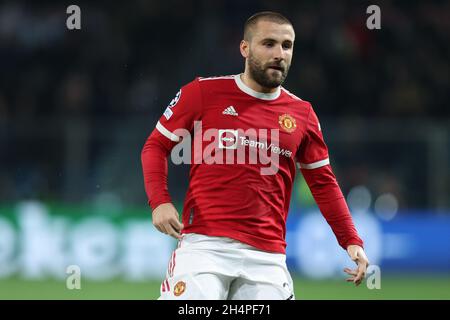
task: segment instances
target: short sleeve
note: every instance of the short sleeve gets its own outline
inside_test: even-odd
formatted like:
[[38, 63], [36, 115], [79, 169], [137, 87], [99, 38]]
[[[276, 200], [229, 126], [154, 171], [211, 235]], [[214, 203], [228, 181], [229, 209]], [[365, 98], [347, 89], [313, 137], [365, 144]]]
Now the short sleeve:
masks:
[[305, 136], [301, 144], [297, 154], [297, 158], [298, 164], [301, 169], [315, 169], [330, 164], [329, 160], [328, 149], [324, 141], [322, 133], [320, 124], [317, 116], [312, 107], [309, 112], [305, 133]]
[[158, 122], [156, 128], [160, 133], [168, 139], [174, 142], [178, 142], [183, 134], [183, 132], [191, 132], [194, 125], [194, 121], [199, 120], [201, 117], [202, 101], [200, 88], [198, 80], [196, 79], [182, 87], [168, 105]]

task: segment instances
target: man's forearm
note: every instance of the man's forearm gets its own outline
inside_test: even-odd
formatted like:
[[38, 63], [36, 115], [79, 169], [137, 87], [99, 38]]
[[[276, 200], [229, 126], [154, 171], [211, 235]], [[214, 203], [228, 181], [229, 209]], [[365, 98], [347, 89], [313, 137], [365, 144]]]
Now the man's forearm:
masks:
[[340, 246], [346, 250], [349, 245], [358, 245], [363, 247], [363, 242], [358, 235], [351, 216], [344, 198], [343, 197], [327, 203], [319, 203], [318, 205], [320, 210], [328, 223], [332, 229], [337, 239]]
[[145, 189], [149, 200], [149, 204], [153, 210], [161, 204], [171, 202], [171, 199], [168, 190], [167, 180], [168, 172], [168, 168], [167, 157], [170, 151], [169, 147], [165, 145], [161, 142], [164, 137], [161, 138], [160, 134], [155, 130], [148, 138], [141, 152], [141, 160], [143, 171]]
[[333, 173], [330, 165], [311, 170], [302, 170], [303, 175], [320, 210], [323, 215], [330, 226], [337, 239], [339, 245], [345, 249], [352, 244], [363, 246], [363, 242], [358, 235], [349, 210], [344, 197]]

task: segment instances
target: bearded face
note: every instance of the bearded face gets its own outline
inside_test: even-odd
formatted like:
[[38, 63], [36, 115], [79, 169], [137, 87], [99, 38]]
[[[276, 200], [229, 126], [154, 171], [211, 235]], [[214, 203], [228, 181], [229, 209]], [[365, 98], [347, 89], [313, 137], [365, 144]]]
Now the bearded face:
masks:
[[284, 82], [286, 78], [291, 64], [293, 53], [295, 37], [295, 33], [291, 24], [277, 21], [263, 20], [257, 21], [255, 25], [248, 26], [244, 33], [244, 38], [241, 42], [240, 47], [241, 54], [246, 58], [246, 67], [245, 72], [253, 81], [256, 86], [255, 90], [259, 90], [263, 92], [272, 92]]
[[286, 61], [282, 60], [276, 60], [265, 62], [263, 62], [261, 58], [260, 60], [250, 49], [248, 59], [248, 65], [250, 74], [253, 79], [260, 85], [266, 88], [275, 88], [281, 85], [285, 80], [287, 76], [290, 66]]

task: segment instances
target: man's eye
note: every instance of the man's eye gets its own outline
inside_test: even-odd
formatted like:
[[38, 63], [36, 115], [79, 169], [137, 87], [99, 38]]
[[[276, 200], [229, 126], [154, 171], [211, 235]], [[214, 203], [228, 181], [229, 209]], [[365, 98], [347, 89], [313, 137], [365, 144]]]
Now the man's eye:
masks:
[[268, 42], [270, 43], [265, 43], [265, 46], [268, 47], [273, 47], [273, 43]]
[[290, 49], [292, 47], [291, 44], [283, 44], [283, 48], [286, 49]]

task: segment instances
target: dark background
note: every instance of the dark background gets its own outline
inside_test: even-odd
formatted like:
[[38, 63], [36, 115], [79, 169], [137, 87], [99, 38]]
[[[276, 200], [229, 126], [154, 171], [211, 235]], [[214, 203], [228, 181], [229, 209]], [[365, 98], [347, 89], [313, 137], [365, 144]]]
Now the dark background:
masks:
[[[245, 64], [238, 48], [245, 19], [259, 10], [275, 10], [287, 16], [294, 24], [296, 35], [293, 63], [284, 87], [312, 103], [321, 121], [325, 138], [329, 146], [332, 164], [345, 195], [356, 186], [363, 186], [373, 199], [382, 194], [394, 195], [400, 209], [412, 208], [440, 210], [449, 209], [449, 91], [450, 1], [414, 1], [376, 2], [381, 8], [381, 30], [366, 29], [367, 6], [374, 3], [363, 1], [167, 1], [77, 2], [81, 9], [81, 30], [68, 30], [66, 8], [73, 3], [42, 1], [2, 1], [0, 5], [0, 202], [13, 202], [26, 199], [72, 203], [96, 202], [99, 198], [134, 205], [146, 205], [140, 163], [141, 148], [163, 111], [180, 87], [196, 77], [241, 73]], [[187, 183], [187, 167], [170, 167], [170, 189], [176, 202], [182, 202]], [[294, 194], [294, 204], [301, 204], [301, 198]]]

